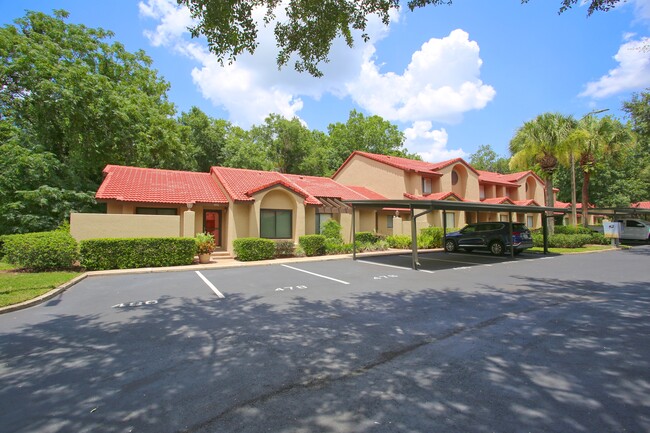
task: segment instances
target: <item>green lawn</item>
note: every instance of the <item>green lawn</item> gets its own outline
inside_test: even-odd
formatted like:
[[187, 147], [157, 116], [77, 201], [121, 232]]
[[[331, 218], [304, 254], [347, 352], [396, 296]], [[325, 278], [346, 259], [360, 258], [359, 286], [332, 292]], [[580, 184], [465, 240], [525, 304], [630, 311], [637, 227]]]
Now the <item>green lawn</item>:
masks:
[[[34, 298], [47, 292], [72, 279], [81, 274], [77, 272], [52, 272], [30, 273], [6, 272], [0, 272], [0, 307], [6, 306], [18, 303]], [[12, 270], [13, 266], [0, 261], [0, 271]]]
[[[548, 248], [549, 253], [558, 254], [565, 254], [586, 252], [606, 250], [612, 249], [611, 245], [589, 245], [579, 248]], [[543, 253], [543, 247], [534, 247], [526, 250], [528, 252], [539, 253]]]

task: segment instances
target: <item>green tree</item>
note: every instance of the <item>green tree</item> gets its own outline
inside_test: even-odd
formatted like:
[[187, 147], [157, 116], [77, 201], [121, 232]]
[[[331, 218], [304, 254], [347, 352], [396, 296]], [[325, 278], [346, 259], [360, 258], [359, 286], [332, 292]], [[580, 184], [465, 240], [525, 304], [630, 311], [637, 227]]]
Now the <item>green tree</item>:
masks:
[[71, 211], [86, 211], [95, 207], [94, 192], [79, 192], [62, 188], [60, 178], [64, 167], [52, 153], [33, 151], [11, 140], [0, 145], [0, 214], [0, 234], [20, 233], [50, 230], [60, 225], [69, 215]]
[[[517, 130], [510, 143], [510, 151], [512, 155], [510, 162], [510, 169], [532, 169], [543, 175], [546, 185], [546, 206], [554, 208], [553, 175], [559, 165], [559, 159], [568, 153], [567, 139], [575, 127], [576, 121], [570, 116], [565, 116], [558, 113], [544, 113], [527, 122]], [[549, 231], [553, 234], [553, 224], [550, 218], [549, 223]]]
[[469, 162], [474, 168], [481, 170], [505, 174], [510, 173], [509, 164], [509, 158], [499, 156], [489, 145], [480, 145], [476, 152], [470, 155]]
[[27, 12], [26, 16], [0, 29], [0, 122], [5, 124], [0, 130], [15, 128], [21, 132], [20, 144], [52, 153], [66, 168], [67, 186], [83, 189], [95, 189], [101, 180], [101, 171], [106, 164], [137, 164], [151, 167], [182, 168], [191, 166], [191, 154], [180, 140], [178, 124], [174, 119], [175, 109], [165, 96], [169, 86], [151, 67], [151, 59], [142, 52], [128, 53], [121, 44], [105, 42], [113, 35], [109, 31], [65, 23], [68, 13], [60, 10], [52, 16], [37, 12]]
[[356, 110], [352, 110], [346, 123], [337, 122], [328, 126], [328, 130], [334, 158], [331, 162], [331, 166], [336, 169], [345, 161], [350, 154], [356, 150], [379, 154], [409, 157], [403, 147], [405, 139], [403, 133], [393, 124], [376, 115], [367, 117]]
[[183, 112], [178, 119], [179, 123], [182, 125], [181, 138], [191, 150], [194, 154], [195, 163], [198, 170], [205, 172], [209, 171], [211, 166], [221, 165], [223, 161], [222, 149], [225, 146], [226, 138], [230, 124], [228, 121], [220, 119], [213, 119], [197, 107], [193, 106], [187, 113]]
[[[253, 17], [254, 9], [259, 8], [264, 9], [263, 25], [268, 25], [281, 14], [287, 18], [276, 21], [274, 32], [278, 49], [277, 61], [278, 67], [286, 66], [290, 59], [296, 58], [294, 68], [301, 72], [305, 71], [316, 77], [323, 76], [318, 67], [320, 63], [329, 61], [328, 57], [333, 41], [339, 37], [343, 38], [348, 46], [353, 47], [354, 41], [353, 31], [360, 31], [362, 40], [366, 43], [369, 39], [366, 29], [368, 16], [374, 14], [379, 17], [384, 25], [389, 26], [391, 10], [401, 8], [400, 0], [290, 0], [286, 3], [275, 0], [177, 0], [179, 4], [187, 6], [197, 24], [189, 29], [194, 38], [203, 35], [207, 38], [210, 50], [216, 55], [219, 62], [231, 62], [244, 52], [254, 53], [258, 45], [258, 24]], [[621, 0], [591, 0], [588, 10], [588, 16], [597, 11], [607, 11], [616, 6]], [[451, 4], [453, 0], [409, 0], [406, 5], [411, 11], [424, 6]], [[578, 2], [578, 0], [561, 0], [559, 12], [564, 12]], [[282, 6], [285, 11], [278, 11]], [[522, 0], [526, 4], [529, 0]]]
[[621, 150], [632, 145], [634, 139], [631, 129], [610, 116], [599, 118], [592, 116], [587, 116], [578, 121], [576, 129], [569, 138], [569, 142], [575, 143], [578, 164], [583, 175], [581, 200], [582, 204], [582, 220], [585, 227], [588, 222], [587, 215], [588, 211], [590, 182], [593, 175], [598, 172], [607, 156], [609, 160], [615, 163], [619, 162], [616, 157], [622, 154]]
[[273, 169], [273, 164], [268, 158], [268, 152], [266, 148], [262, 147], [251, 139], [249, 132], [237, 126], [231, 126], [228, 131], [222, 153], [223, 158], [222, 165], [226, 167], [243, 168], [257, 170], [269, 170]]
[[268, 157], [273, 164], [273, 169], [283, 173], [300, 174], [301, 165], [308, 152], [308, 143], [310, 132], [300, 121], [296, 116], [290, 120], [284, 118], [277, 114], [271, 114], [265, 119], [265, 123], [261, 125], [252, 127], [250, 133], [251, 139], [262, 148], [266, 149], [268, 153]]

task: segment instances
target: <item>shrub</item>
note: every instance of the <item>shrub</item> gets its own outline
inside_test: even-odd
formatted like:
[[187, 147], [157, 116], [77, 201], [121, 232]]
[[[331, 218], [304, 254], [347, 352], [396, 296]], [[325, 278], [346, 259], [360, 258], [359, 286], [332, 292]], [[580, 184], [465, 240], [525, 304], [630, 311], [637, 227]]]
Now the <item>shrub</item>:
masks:
[[[584, 234], [555, 234], [548, 237], [548, 247], [553, 248], [580, 248], [591, 242], [592, 235]], [[535, 247], [543, 247], [543, 235], [540, 233], [533, 233], [533, 243]]]
[[388, 242], [384, 240], [382, 240], [372, 243], [357, 243], [357, 250], [360, 252], [366, 252], [383, 251], [388, 250], [389, 246]]
[[11, 263], [27, 269], [38, 271], [61, 269], [66, 269], [72, 267], [78, 256], [77, 248], [78, 248], [77, 242], [65, 231], [51, 231], [49, 232], [44, 232], [10, 235], [4, 236], [2, 250], [6, 260]]
[[329, 255], [338, 254], [348, 254], [352, 253], [352, 244], [350, 243], [346, 244], [332, 240], [333, 239], [326, 239], [325, 244], [325, 253]]
[[330, 239], [337, 241], [341, 244], [343, 242], [342, 233], [342, 227], [336, 220], [330, 219], [324, 223], [321, 233], [325, 238]]
[[373, 244], [379, 241], [380, 237], [375, 234], [371, 232], [356, 232], [355, 235], [356, 241], [366, 244]]
[[443, 229], [440, 227], [428, 227], [422, 229], [418, 237], [418, 248], [441, 248], [443, 241]]
[[304, 235], [299, 237], [299, 243], [302, 248], [307, 256], [316, 256], [325, 254], [326, 250], [325, 247], [326, 237], [323, 235], [315, 235]]
[[85, 240], [80, 242], [80, 249], [81, 265], [89, 270], [124, 269], [151, 267], [176, 266], [192, 264], [197, 250], [196, 240], [192, 238], [173, 238], [127, 238], [93, 239]]
[[292, 240], [275, 240], [275, 250], [274, 257], [290, 257], [294, 255], [295, 246]]
[[582, 234], [587, 234], [591, 235], [593, 232], [593, 230], [587, 227], [581, 226], [573, 226], [571, 225], [567, 226], [559, 225], [554, 227], [555, 234], [565, 234], [569, 235]]
[[252, 261], [272, 259], [274, 257], [276, 249], [276, 245], [274, 241], [270, 239], [258, 238], [240, 238], [234, 240], [233, 247], [236, 259], [242, 261]]
[[403, 249], [411, 249], [411, 237], [407, 235], [391, 235], [386, 237], [386, 241], [390, 248]]
[[608, 245], [611, 243], [611, 239], [606, 238], [603, 233], [593, 232], [590, 235], [590, 239], [589, 244], [604, 245]]

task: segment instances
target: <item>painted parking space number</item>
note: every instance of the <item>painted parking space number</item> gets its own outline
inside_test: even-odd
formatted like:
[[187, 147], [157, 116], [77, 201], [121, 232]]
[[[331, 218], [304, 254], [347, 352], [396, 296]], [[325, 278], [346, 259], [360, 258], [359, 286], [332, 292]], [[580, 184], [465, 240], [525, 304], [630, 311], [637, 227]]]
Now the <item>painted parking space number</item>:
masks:
[[397, 278], [399, 276], [391, 274], [389, 275], [382, 275], [373, 277], [374, 280], [380, 280], [393, 278]]
[[158, 303], [158, 300], [149, 300], [147, 301], [135, 301], [126, 303], [122, 303], [118, 304], [112, 306], [112, 308], [119, 308], [138, 307], [148, 305], [154, 305]]
[[285, 291], [302, 290], [307, 289], [307, 286], [303, 285], [298, 285], [296, 286], [290, 286], [280, 287], [275, 289], [276, 292], [281, 291]]

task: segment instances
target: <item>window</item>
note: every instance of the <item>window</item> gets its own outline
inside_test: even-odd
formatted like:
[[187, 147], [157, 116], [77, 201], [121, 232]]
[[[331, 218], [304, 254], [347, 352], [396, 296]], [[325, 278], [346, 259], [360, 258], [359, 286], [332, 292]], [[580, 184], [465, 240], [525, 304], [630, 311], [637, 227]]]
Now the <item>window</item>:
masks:
[[452, 173], [452, 185], [456, 185], [458, 183], [459, 177], [458, 172], [455, 170], [453, 170]]
[[276, 210], [262, 209], [260, 212], [260, 235], [262, 238], [279, 239], [287, 239], [292, 238], [292, 210]]
[[316, 222], [315, 233], [317, 234], [321, 234], [323, 227], [326, 222], [332, 218], [332, 214], [330, 213], [316, 213]]
[[422, 194], [424, 195], [431, 194], [432, 192], [432, 179], [430, 178], [424, 178], [423, 176], [422, 181]]
[[446, 227], [451, 228], [457, 227], [455, 225], [455, 213], [446, 212]]
[[506, 215], [499, 215], [499, 220], [502, 222], [508, 222], [508, 216]]
[[387, 221], [387, 225], [385, 226], [389, 229], [392, 229], [393, 227], [393, 215], [387, 215], [386, 219]]
[[529, 228], [533, 228], [534, 224], [534, 221], [533, 216], [527, 216], [527, 225]]
[[153, 215], [177, 215], [177, 208], [154, 208], [140, 207], [136, 207], [136, 214]]
[[479, 189], [480, 196], [480, 200], [484, 200], [485, 198], [485, 187], [484, 185], [480, 185], [480, 191]]

